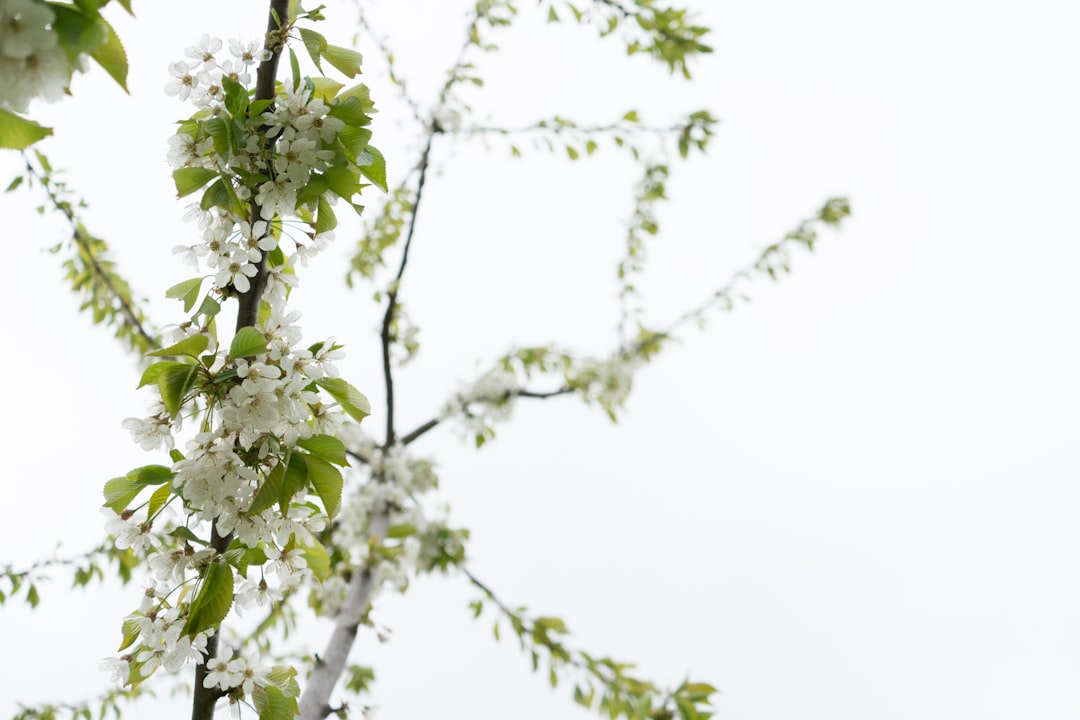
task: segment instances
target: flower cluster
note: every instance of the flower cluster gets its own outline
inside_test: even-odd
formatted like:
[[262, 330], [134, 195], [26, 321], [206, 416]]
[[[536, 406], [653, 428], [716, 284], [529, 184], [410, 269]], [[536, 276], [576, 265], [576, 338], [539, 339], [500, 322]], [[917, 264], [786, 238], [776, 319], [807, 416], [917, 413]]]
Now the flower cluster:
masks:
[[[156, 385], [160, 397], [149, 417], [124, 420], [136, 443], [147, 450], [169, 449], [172, 464], [141, 467], [105, 485], [107, 528], [119, 546], [145, 555], [153, 575], [139, 608], [124, 621], [126, 655], [106, 662], [117, 678], [134, 686], [162, 667], [172, 672], [189, 661], [206, 664], [204, 687], [221, 691], [237, 702], [261, 686], [290, 678], [226, 648], [207, 658], [207, 643], [231, 608], [241, 612], [277, 601], [310, 579], [321, 581], [330, 576], [330, 556], [318, 539], [341, 502], [346, 449], [337, 437], [350, 417], [359, 423], [368, 413], [366, 398], [340, 377], [335, 362], [343, 355], [333, 338], [302, 347], [298, 313], [287, 311], [286, 300], [296, 281], [292, 266], [321, 250], [332, 235], [334, 198], [350, 199], [359, 184], [358, 156], [363, 153], [370, 132], [355, 132], [369, 121], [357, 92], [346, 98], [316, 97], [311, 79], [298, 80], [271, 100], [253, 98], [248, 68], [269, 56], [259, 45], [230, 41], [231, 59], [218, 60], [224, 43], [207, 35], [186, 50], [186, 59], [173, 64], [166, 93], [193, 102], [199, 110], [170, 141], [169, 156], [180, 195], [212, 183], [190, 215], [199, 223], [203, 242], [179, 249], [198, 270], [201, 261], [211, 273], [212, 284], [192, 318], [169, 331], [140, 385]], [[215, 319], [223, 299], [252, 292], [255, 277], [266, 282], [259, 289], [259, 322], [239, 329], [229, 345], [218, 345]], [[199, 300], [203, 280], [196, 277], [169, 290], [190, 310]], [[280, 243], [287, 227], [308, 227], [288, 257]], [[198, 417], [196, 432], [179, 452], [177, 437], [184, 417]], [[132, 502], [150, 486], [158, 488], [142, 506]], [[347, 144], [338, 137], [348, 126], [354, 130]]]
[[51, 102], [60, 99], [71, 78], [72, 69], [53, 25], [55, 13], [47, 4], [33, 0], [0, 0], [0, 108], [26, 113], [30, 99], [40, 96]]
[[466, 436], [475, 436], [478, 440], [491, 434], [491, 425], [508, 419], [513, 409], [516, 392], [519, 388], [516, 376], [513, 371], [501, 367], [497, 367], [487, 371], [471, 383], [462, 386], [456, 394], [445, 405], [440, 416], [443, 419], [460, 416]]

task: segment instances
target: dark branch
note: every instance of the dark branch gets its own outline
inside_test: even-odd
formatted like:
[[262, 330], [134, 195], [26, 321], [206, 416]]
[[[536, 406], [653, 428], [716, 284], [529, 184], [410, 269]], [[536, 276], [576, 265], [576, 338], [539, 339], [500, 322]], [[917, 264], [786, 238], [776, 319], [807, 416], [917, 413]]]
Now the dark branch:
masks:
[[387, 306], [381, 329], [382, 356], [386, 394], [387, 413], [385, 447], [391, 447], [395, 442], [394, 405], [394, 394], [392, 368], [391, 349], [394, 339], [392, 327], [398, 307], [397, 300], [401, 282], [407, 263], [425, 185], [433, 139], [442, 130], [434, 122], [429, 128], [425, 146], [418, 164], [419, 176], [415, 199], [408, 223], [408, 228], [400, 265], [394, 279], [389, 287]]

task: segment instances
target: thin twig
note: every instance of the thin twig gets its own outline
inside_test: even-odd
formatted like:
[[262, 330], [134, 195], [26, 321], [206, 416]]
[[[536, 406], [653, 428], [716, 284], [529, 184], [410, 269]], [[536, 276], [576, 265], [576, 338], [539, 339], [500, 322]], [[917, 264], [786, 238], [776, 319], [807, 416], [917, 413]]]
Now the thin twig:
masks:
[[391, 329], [398, 306], [397, 300], [401, 282], [407, 263], [425, 185], [433, 138], [442, 131], [434, 122], [429, 128], [426, 143], [418, 163], [419, 177], [416, 194], [409, 220], [408, 229], [400, 263], [396, 275], [389, 288], [387, 306], [382, 325], [381, 333], [382, 353], [387, 409], [385, 447], [390, 448], [395, 442], [394, 407], [394, 395], [391, 350], [393, 339]]

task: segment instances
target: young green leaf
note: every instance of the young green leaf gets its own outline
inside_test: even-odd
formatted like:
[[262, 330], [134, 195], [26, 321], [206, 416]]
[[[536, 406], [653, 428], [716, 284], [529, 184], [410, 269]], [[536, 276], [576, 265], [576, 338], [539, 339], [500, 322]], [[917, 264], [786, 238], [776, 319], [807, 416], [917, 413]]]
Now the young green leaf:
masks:
[[360, 53], [350, 49], [331, 45], [327, 45], [322, 49], [322, 54], [328, 62], [345, 75], [351, 79], [361, 72], [362, 55]]
[[327, 515], [332, 518], [336, 513], [341, 499], [343, 480], [341, 472], [334, 466], [319, 458], [312, 456], [305, 457], [309, 480], [322, 501]]
[[311, 538], [312, 546], [303, 546], [302, 550], [307, 562], [307, 566], [312, 572], [316, 579], [323, 583], [329, 576], [331, 571], [330, 556], [326, 548], [317, 539]]
[[5, 110], [0, 110], [0, 148], [15, 149], [23, 149], [35, 143], [44, 138], [53, 134], [53, 130], [27, 119]]
[[308, 451], [310, 454], [323, 460], [341, 466], [348, 466], [345, 445], [335, 437], [327, 435], [313, 435], [308, 438], [299, 439], [296, 444]]
[[146, 485], [128, 477], [120, 477], [111, 479], [105, 483], [103, 490], [105, 501], [104, 506], [108, 507], [118, 514], [121, 514], [146, 486]]
[[189, 168], [182, 168], [173, 172], [174, 183], [177, 190], [177, 197], [184, 197], [194, 192], [202, 187], [212, 179], [218, 176], [218, 172], [205, 168], [191, 167]]
[[176, 417], [187, 393], [194, 384], [198, 373], [198, 366], [176, 362], [170, 364], [157, 376], [157, 384], [165, 407], [171, 418]]
[[228, 613], [234, 597], [234, 576], [232, 567], [220, 557], [211, 563], [196, 595], [191, 603], [188, 619], [183, 630], [184, 635], [193, 636], [204, 630], [219, 625]]
[[366, 417], [370, 415], [370, 405], [368, 399], [354, 387], [344, 380], [339, 378], [324, 378], [316, 381], [317, 385], [328, 392], [340, 405], [343, 410], [359, 423]]
[[129, 92], [127, 85], [128, 64], [126, 53], [120, 39], [111, 25], [99, 16], [98, 21], [106, 30], [106, 42], [94, 51], [91, 56], [120, 86], [125, 92]]
[[364, 152], [368, 153], [372, 158], [371, 162], [364, 164], [358, 164], [361, 173], [370, 180], [378, 187], [385, 192], [388, 192], [386, 165], [385, 159], [381, 152], [375, 147], [371, 145], [367, 145]]
[[208, 347], [209, 339], [206, 335], [201, 334], [190, 336], [173, 345], [147, 354], [152, 357], [171, 357], [188, 356], [196, 359]]
[[234, 359], [249, 357], [264, 353], [267, 349], [267, 341], [263, 333], [253, 327], [244, 327], [239, 330], [234, 337], [230, 347], [229, 356]]

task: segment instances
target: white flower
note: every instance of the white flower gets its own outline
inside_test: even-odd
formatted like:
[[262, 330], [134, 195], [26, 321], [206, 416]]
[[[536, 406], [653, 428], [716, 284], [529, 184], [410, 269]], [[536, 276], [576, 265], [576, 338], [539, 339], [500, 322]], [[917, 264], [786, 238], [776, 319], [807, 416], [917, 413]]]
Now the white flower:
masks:
[[250, 282], [249, 278], [254, 277], [257, 273], [257, 268], [250, 263], [242, 262], [233, 259], [229, 264], [219, 271], [215, 277], [215, 285], [219, 288], [223, 288], [231, 283], [238, 292], [243, 293], [247, 292], [250, 288]]
[[270, 59], [270, 52], [262, 48], [259, 41], [251, 41], [246, 44], [235, 38], [229, 38], [229, 51], [241, 62], [245, 65], [250, 65]]
[[206, 667], [208, 671], [203, 681], [204, 688], [211, 689], [215, 687], [225, 691], [237, 686], [243, 681], [247, 664], [242, 658], [230, 659], [233, 654], [230, 648], [223, 645], [218, 650], [217, 655], [213, 659], [208, 661]]
[[218, 38], [212, 38], [207, 34], [203, 34], [198, 44], [189, 47], [185, 49], [185, 55], [194, 60], [202, 63], [205, 68], [211, 69], [216, 67], [216, 62], [214, 54], [221, 50], [222, 46], [222, 41]]
[[199, 78], [191, 73], [191, 69], [187, 63], [181, 61], [172, 63], [169, 67], [169, 73], [175, 78], [165, 85], [165, 93], [171, 97], [175, 96], [182, 101], [186, 101], [194, 89], [198, 87], [199, 83]]
[[17, 59], [27, 58], [41, 50], [56, 48], [58, 41], [56, 32], [48, 27], [54, 19], [54, 12], [44, 4], [25, 0], [5, 0], [0, 6], [0, 54]]
[[112, 681], [124, 684], [128, 682], [130, 676], [132, 655], [126, 655], [119, 658], [107, 658], [99, 665], [100, 669], [108, 672]]
[[167, 414], [163, 412], [149, 418], [126, 418], [121, 425], [130, 432], [134, 440], [144, 450], [148, 451], [159, 450], [163, 444], [169, 450], [174, 449], [174, 440], [171, 433], [172, 425]]

